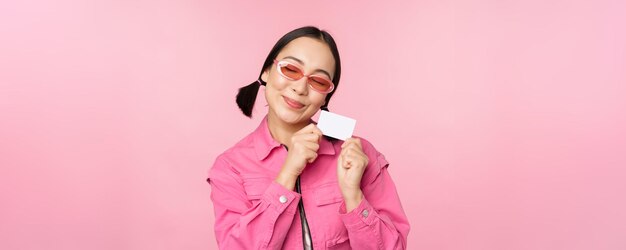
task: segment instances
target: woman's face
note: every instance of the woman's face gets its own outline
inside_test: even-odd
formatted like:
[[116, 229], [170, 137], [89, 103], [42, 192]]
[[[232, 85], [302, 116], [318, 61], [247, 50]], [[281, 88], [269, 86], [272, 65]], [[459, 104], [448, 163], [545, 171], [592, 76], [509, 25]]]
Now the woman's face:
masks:
[[[278, 73], [275, 62], [270, 69], [265, 71], [261, 76], [262, 80], [266, 82], [265, 95], [269, 108], [270, 115], [290, 124], [295, 124], [308, 123], [311, 117], [324, 105], [327, 94], [320, 93], [310, 88], [306, 82], [308, 78], [304, 77], [298, 80], [289, 80]], [[300, 37], [292, 41], [285, 46], [275, 59], [278, 61], [284, 60], [299, 66], [303, 70], [305, 75], [314, 74], [328, 77], [328, 79], [332, 79], [334, 75], [335, 61], [330, 49], [328, 45], [322, 41], [317, 39], [306, 37]]]

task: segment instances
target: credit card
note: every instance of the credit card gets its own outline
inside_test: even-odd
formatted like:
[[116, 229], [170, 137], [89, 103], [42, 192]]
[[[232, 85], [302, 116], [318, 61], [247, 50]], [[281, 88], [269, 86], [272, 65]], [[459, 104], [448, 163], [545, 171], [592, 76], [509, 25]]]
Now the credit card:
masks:
[[343, 140], [352, 137], [356, 123], [356, 120], [351, 118], [340, 115], [326, 111], [322, 110], [318, 120], [317, 127], [321, 130], [324, 135], [338, 139]]

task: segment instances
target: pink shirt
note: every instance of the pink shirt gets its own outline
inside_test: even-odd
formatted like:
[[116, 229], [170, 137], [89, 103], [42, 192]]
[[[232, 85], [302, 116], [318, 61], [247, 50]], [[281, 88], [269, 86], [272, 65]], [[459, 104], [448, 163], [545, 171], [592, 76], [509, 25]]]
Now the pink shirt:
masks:
[[274, 181], [287, 155], [287, 150], [270, 136], [266, 116], [257, 129], [218, 157], [210, 171], [208, 181], [211, 186], [211, 196], [215, 213], [215, 233], [220, 249], [303, 249], [301, 223], [297, 206], [302, 198], [315, 250], [328, 249], [406, 249], [406, 241], [409, 230], [409, 223], [403, 210], [394, 184], [387, 171], [388, 163], [382, 155], [368, 141], [361, 139], [363, 150], [369, 158], [369, 163], [362, 178], [361, 187], [364, 198], [357, 208], [347, 214], [337, 180], [337, 158], [341, 150], [341, 141], [331, 142], [325, 138], [321, 140], [316, 161], [308, 165], [300, 176], [302, 195], [285, 188]]

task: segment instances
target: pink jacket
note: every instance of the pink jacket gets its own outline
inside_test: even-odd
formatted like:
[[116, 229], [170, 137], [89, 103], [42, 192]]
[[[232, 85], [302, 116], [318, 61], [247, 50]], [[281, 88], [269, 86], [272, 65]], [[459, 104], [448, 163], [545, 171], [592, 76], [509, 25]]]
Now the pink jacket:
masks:
[[363, 175], [361, 186], [364, 196], [362, 203], [351, 212], [346, 213], [345, 206], [337, 181], [336, 171], [338, 155], [341, 151], [341, 141], [332, 142], [322, 138], [316, 161], [308, 165], [300, 176], [302, 195], [285, 188], [274, 181], [287, 155], [287, 150], [272, 138], [265, 118], [256, 130], [219, 156], [210, 171], [208, 181], [211, 186], [211, 196], [215, 213], [215, 233], [220, 249], [302, 249], [302, 234], [298, 207], [299, 199], [303, 201], [314, 249], [406, 249], [409, 224], [400, 202], [395, 186], [387, 170], [388, 162], [368, 141], [361, 139], [363, 148], [369, 159], [369, 163]]

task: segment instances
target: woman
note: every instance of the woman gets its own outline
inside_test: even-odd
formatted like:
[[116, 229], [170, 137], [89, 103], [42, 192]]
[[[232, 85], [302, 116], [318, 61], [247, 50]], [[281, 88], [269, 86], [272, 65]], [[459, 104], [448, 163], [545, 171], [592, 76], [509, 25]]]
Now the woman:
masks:
[[218, 157], [210, 171], [208, 180], [211, 185], [211, 196], [215, 212], [215, 232], [219, 247], [223, 249], [348, 249], [405, 249], [409, 225], [393, 183], [387, 171], [388, 162], [368, 141], [354, 137], [341, 141], [324, 136], [310, 118], [321, 109], [327, 110], [328, 102], [337, 88], [340, 77], [340, 58], [335, 42], [329, 34], [314, 27], [302, 27], [288, 33], [281, 38], [270, 52], [263, 65], [259, 80], [240, 89], [237, 98], [237, 103], [245, 115], [250, 117], [260, 84], [265, 86], [265, 95], [269, 108], [268, 113], [257, 129]]

